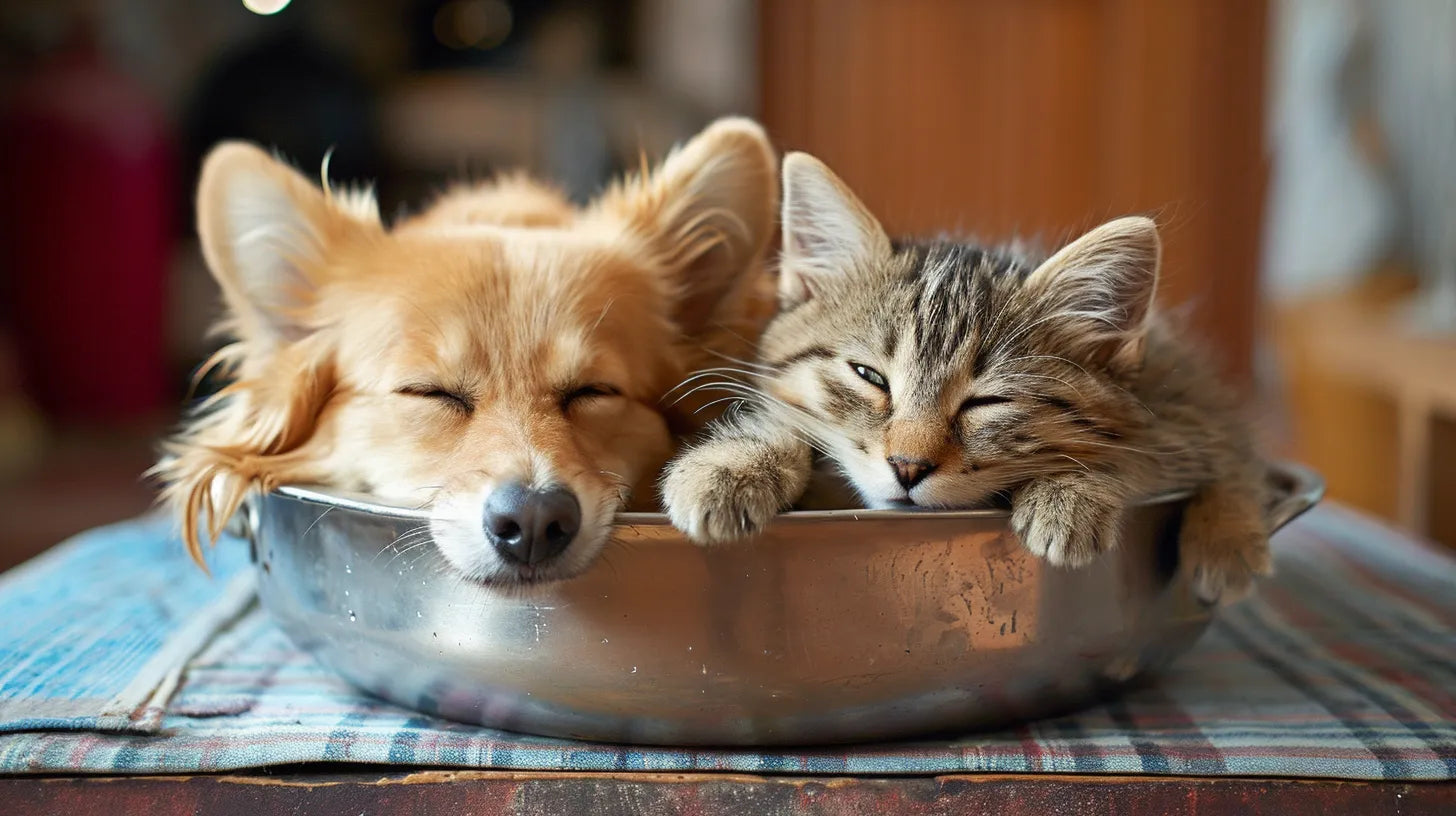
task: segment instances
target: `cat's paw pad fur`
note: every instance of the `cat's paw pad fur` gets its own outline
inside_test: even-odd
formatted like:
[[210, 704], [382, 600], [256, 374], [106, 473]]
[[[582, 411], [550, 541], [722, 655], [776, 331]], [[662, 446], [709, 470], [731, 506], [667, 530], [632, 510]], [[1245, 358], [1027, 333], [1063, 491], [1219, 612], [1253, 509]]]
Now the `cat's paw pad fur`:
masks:
[[1074, 568], [1088, 564], [1103, 551], [1115, 545], [1120, 517], [1118, 508], [1058, 482], [1033, 482], [1022, 490], [1013, 503], [1012, 528], [1029, 551], [1056, 566]]
[[778, 485], [761, 470], [723, 465], [704, 457], [689, 454], [670, 467], [664, 478], [663, 495], [668, 515], [673, 524], [695, 542], [702, 544], [724, 543], [749, 537], [759, 532], [781, 509], [781, 491]]

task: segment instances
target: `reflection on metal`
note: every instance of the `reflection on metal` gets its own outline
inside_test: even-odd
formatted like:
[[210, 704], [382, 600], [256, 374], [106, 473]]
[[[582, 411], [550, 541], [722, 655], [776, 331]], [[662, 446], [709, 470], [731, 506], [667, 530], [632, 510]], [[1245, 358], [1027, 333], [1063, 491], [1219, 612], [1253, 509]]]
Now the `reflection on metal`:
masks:
[[[1130, 509], [1118, 548], [1081, 571], [1056, 570], [1029, 554], [1009, 529], [1005, 512], [835, 511], [785, 514], [752, 544], [699, 548], [685, 541], [660, 514], [623, 514], [615, 537], [589, 572], [567, 582], [525, 589], [484, 588], [456, 579], [432, 545], [391, 544], [426, 523], [424, 513], [301, 488], [285, 488], [261, 498], [243, 517], [258, 560], [261, 601], [294, 640], [356, 685], [398, 703], [454, 719], [530, 733], [631, 743], [749, 745], [866, 741], [996, 725], [1079, 706], [1169, 662], [1195, 642], [1210, 620], [1177, 572], [1176, 536], [1185, 497], [1172, 495]], [[1283, 465], [1273, 475], [1280, 489], [1270, 519], [1281, 527], [1318, 501], [1323, 486], [1315, 473]]]

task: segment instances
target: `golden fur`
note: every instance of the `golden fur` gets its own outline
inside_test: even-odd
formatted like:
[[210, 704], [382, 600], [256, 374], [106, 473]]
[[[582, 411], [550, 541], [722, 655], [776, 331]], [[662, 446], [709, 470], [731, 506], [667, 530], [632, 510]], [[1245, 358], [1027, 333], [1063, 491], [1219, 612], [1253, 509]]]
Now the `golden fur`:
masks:
[[[233, 340], [208, 364], [228, 371], [231, 383], [184, 424], [155, 468], [191, 553], [201, 562], [201, 539], [216, 538], [249, 492], [289, 483], [312, 483], [369, 493], [409, 506], [429, 505], [435, 541], [464, 576], [486, 582], [549, 580], [574, 575], [592, 561], [609, 533], [613, 515], [633, 500], [650, 505], [652, 480], [673, 449], [675, 436], [707, 418], [692, 399], [670, 408], [662, 398], [683, 376], [722, 355], [746, 355], [771, 307], [763, 264], [777, 209], [777, 168], [772, 150], [758, 125], [730, 118], [713, 124], [651, 171], [623, 180], [583, 209], [524, 175], [452, 190], [423, 212], [387, 229], [370, 195], [321, 188], [256, 147], [235, 142], [217, 146], [205, 160], [197, 194], [198, 226], [204, 253], [226, 303], [222, 328]], [[508, 565], [493, 555], [481, 529], [481, 504], [492, 488], [508, 480], [567, 487], [581, 502], [582, 529], [568, 549], [545, 565]]]

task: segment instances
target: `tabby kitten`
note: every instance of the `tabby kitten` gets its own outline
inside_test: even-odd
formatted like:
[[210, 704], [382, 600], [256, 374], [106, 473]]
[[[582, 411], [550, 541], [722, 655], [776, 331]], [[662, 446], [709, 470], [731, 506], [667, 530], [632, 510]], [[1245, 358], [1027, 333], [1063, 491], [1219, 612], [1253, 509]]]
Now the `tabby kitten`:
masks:
[[1013, 529], [1032, 552], [1056, 565], [1082, 566], [1116, 541], [1122, 508], [1137, 498], [1170, 489], [1197, 489], [1185, 518], [1182, 558], [1199, 596], [1207, 603], [1230, 602], [1248, 594], [1255, 577], [1269, 573], [1268, 529], [1263, 516], [1265, 467], [1256, 456], [1236, 398], [1153, 305], [1161, 251], [1156, 225], [1144, 217], [1121, 218], [1097, 227], [1043, 261], [1018, 250], [947, 241], [893, 242], [851, 191], [821, 162], [800, 152], [784, 159], [780, 312], [762, 335], [759, 361], [741, 392], [746, 402], [671, 463], [664, 476], [664, 498], [672, 523], [700, 543], [722, 542], [751, 535], [805, 494], [817, 450], [833, 462], [869, 507], [963, 508], [1009, 497]]

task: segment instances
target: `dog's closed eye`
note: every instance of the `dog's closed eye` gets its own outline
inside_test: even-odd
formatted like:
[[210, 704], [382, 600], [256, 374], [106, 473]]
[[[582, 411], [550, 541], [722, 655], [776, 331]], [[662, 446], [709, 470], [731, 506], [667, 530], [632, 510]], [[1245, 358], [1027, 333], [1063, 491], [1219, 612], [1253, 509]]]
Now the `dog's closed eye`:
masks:
[[560, 401], [561, 410], [566, 413], [572, 406], [585, 400], [613, 397], [622, 395], [620, 389], [608, 384], [600, 383], [593, 383], [564, 389]]
[[474, 399], [470, 395], [446, 389], [440, 386], [431, 384], [411, 384], [396, 389], [395, 393], [402, 395], [434, 400], [446, 405], [451, 408], [467, 414], [472, 413], [475, 407]]

